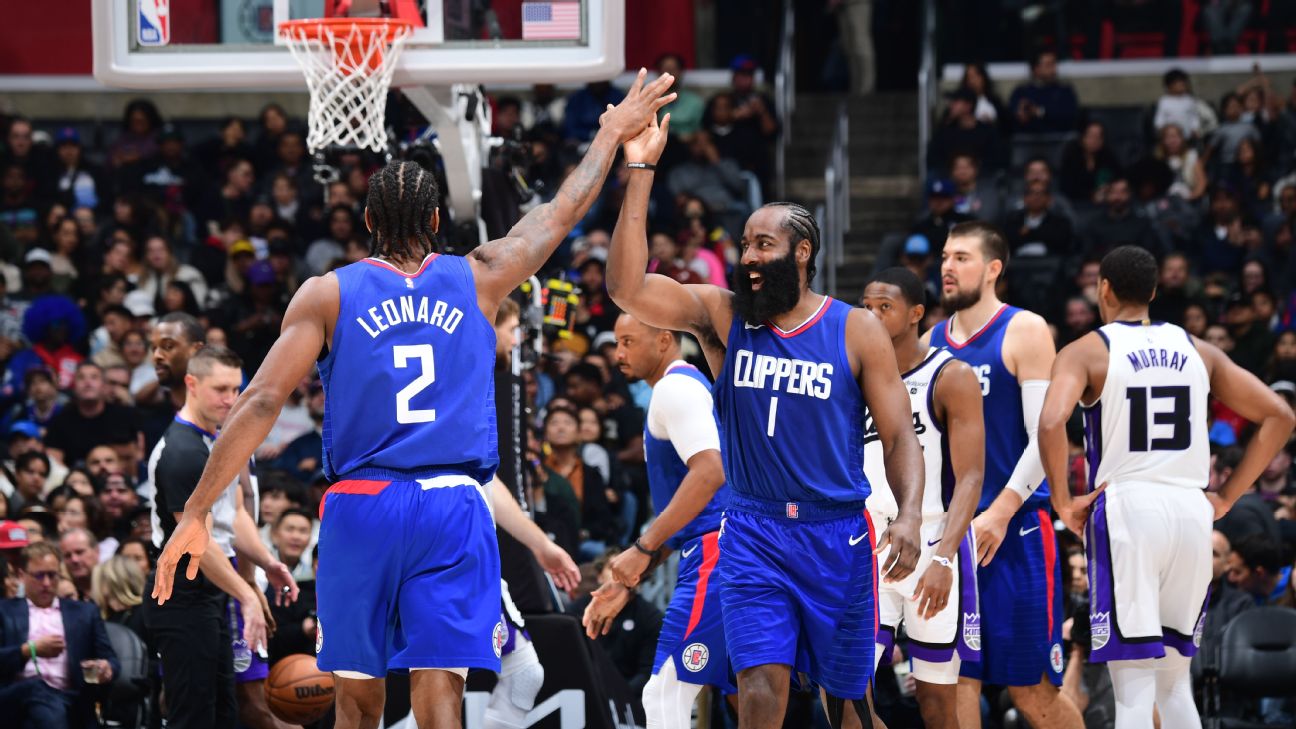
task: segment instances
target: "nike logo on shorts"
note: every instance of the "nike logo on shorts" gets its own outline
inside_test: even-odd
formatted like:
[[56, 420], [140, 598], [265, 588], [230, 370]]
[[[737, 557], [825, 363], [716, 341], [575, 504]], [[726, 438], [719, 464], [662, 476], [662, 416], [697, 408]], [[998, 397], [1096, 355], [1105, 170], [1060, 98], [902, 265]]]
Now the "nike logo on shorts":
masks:
[[852, 537], [848, 538], [849, 545], [854, 546], [861, 542], [868, 536], [867, 531], [857, 537]]
[[1019, 530], [1019, 536], [1024, 536], [1041, 528], [1039, 526], [1035, 526], [1028, 529], [1027, 528], [1023, 528]]
[[942, 541], [941, 539], [936, 539], [938, 540], [929, 541], [927, 542], [927, 546], [934, 546]]
[[692, 553], [696, 551], [698, 545], [694, 544], [691, 548], [681, 551], [681, 557], [685, 558], [689, 557]]

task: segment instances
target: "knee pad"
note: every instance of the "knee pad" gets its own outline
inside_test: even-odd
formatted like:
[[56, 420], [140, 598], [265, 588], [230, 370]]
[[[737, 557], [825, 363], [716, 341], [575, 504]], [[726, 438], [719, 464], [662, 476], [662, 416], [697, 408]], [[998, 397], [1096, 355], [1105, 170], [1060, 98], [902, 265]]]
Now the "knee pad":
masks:
[[492, 694], [492, 704], [497, 696], [506, 700], [515, 708], [525, 713], [534, 708], [535, 700], [544, 682], [544, 668], [540, 663], [533, 644], [526, 642], [503, 659], [499, 682]]
[[930, 662], [916, 658], [912, 658], [912, 674], [916, 680], [935, 685], [953, 685], [958, 683], [961, 663], [956, 653], [950, 660], [942, 662]]

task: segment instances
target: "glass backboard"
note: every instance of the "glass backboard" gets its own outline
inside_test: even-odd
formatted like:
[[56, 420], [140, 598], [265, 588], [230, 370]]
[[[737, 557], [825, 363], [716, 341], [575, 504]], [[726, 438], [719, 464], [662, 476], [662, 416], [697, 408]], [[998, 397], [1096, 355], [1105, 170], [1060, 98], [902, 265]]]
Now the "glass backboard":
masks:
[[[340, 2], [354, 14], [365, 14], [377, 0], [96, 0], [92, 5], [95, 77], [107, 86], [144, 89], [304, 88], [302, 73], [274, 31], [283, 20], [338, 16]], [[391, 0], [391, 9], [419, 25], [405, 46], [392, 85], [446, 85], [456, 83], [561, 83], [611, 79], [624, 69], [624, 0]]]

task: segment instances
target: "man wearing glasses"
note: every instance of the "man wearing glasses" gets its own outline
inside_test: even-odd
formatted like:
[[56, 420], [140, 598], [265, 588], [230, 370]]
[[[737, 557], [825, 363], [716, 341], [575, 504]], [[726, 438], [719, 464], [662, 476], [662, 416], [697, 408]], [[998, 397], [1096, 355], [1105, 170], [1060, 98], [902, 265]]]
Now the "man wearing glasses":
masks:
[[61, 601], [56, 596], [60, 572], [61, 554], [52, 543], [43, 542], [29, 545], [23, 549], [21, 574], [26, 597], [0, 601], [0, 716], [6, 717], [6, 725], [28, 729], [85, 729], [95, 725], [94, 704], [98, 687], [106, 687], [121, 668], [95, 605], [89, 602]]

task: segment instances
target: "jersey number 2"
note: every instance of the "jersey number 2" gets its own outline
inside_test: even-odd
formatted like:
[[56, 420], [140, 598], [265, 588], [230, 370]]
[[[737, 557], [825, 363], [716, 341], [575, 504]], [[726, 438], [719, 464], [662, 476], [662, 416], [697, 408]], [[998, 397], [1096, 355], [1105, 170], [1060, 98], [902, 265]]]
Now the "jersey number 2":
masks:
[[[1190, 388], [1186, 386], [1161, 386], [1149, 388], [1137, 387], [1127, 389], [1127, 398], [1129, 402], [1129, 450], [1133, 452], [1186, 450], [1191, 444], [1190, 413]], [[1151, 400], [1172, 399], [1171, 410], [1155, 412], [1152, 416], [1152, 425], [1172, 425], [1172, 431], [1170, 437], [1154, 438], [1149, 442], [1149, 394]]]
[[394, 366], [399, 369], [406, 368], [410, 360], [415, 359], [421, 363], [421, 374], [396, 394], [396, 418], [398, 423], [407, 424], [433, 422], [436, 418], [436, 409], [411, 409], [410, 404], [411, 400], [435, 381], [435, 370], [433, 348], [429, 343], [417, 345], [398, 345], [393, 347]]

